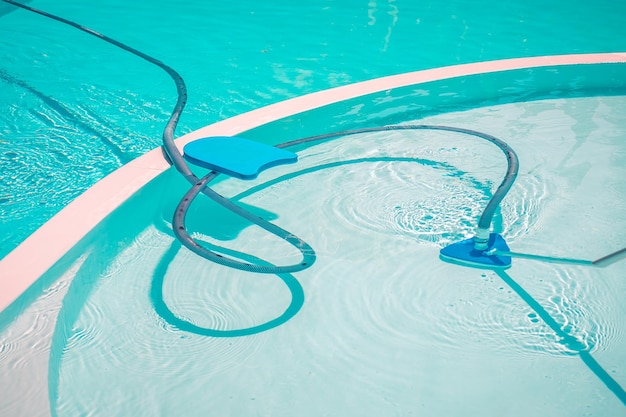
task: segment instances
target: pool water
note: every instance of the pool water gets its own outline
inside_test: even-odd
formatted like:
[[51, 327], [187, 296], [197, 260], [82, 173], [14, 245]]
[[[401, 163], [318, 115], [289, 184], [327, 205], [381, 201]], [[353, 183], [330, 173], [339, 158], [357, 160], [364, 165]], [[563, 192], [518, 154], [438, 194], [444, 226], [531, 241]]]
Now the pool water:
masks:
[[[437, 251], [446, 244], [472, 235], [476, 217], [507, 169], [502, 151], [482, 140], [449, 132], [394, 131], [346, 136], [300, 150], [299, 164], [273, 168], [252, 182], [224, 180], [214, 188], [310, 242], [319, 256], [313, 267], [293, 275], [257, 275], [229, 269], [201, 259], [179, 245], [171, 233], [171, 211], [187, 186], [170, 170], [107, 221], [97, 245], [88, 245], [60, 279], [3, 332], [4, 360], [20, 383], [4, 384], [9, 397], [29, 398], [29, 404], [49, 403], [53, 415], [268, 415], [301, 415], [602, 416], [624, 414], [626, 376], [623, 296], [626, 262], [599, 268], [515, 259], [511, 269], [500, 273], [441, 263]], [[625, 221], [624, 140], [626, 136], [625, 95], [527, 101], [448, 113], [404, 122], [461, 126], [494, 135], [510, 144], [520, 156], [520, 173], [495, 218], [494, 229], [504, 235], [513, 251], [576, 259], [595, 259], [623, 247], [626, 237]], [[292, 263], [299, 255], [280, 240], [244, 222], [231, 221], [217, 207], [200, 198], [189, 213], [189, 228], [199, 240], [276, 264]], [[48, 380], [34, 382], [27, 374], [39, 370]], [[228, 332], [253, 328], [244, 338]], [[22, 404], [7, 404], [8, 411], [24, 409]]]
[[[547, 4], [536, 0], [507, 2], [488, 1], [458, 2], [391, 0], [348, 1], [278, 2], [122, 1], [93, 2], [40, 0], [30, 5], [81, 23], [158, 58], [182, 74], [191, 93], [178, 130], [180, 135], [210, 123], [290, 97], [381, 76], [453, 64], [525, 56], [626, 50], [626, 32], [622, 17], [626, 15], [626, 3], [602, 0], [591, 3], [558, 0]], [[161, 133], [176, 99], [171, 81], [161, 70], [129, 54], [77, 30], [0, 2], [0, 164], [0, 258], [9, 252], [59, 210], [108, 173], [160, 144]]]

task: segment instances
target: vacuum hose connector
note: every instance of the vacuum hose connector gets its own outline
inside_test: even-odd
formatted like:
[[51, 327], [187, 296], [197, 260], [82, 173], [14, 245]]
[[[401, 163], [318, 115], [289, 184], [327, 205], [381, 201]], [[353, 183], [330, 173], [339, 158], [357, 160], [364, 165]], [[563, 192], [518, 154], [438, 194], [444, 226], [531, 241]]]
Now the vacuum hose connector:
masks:
[[478, 228], [476, 234], [473, 239], [474, 239], [474, 249], [478, 251], [485, 251], [488, 247], [488, 243], [490, 235], [490, 230], [486, 228]]

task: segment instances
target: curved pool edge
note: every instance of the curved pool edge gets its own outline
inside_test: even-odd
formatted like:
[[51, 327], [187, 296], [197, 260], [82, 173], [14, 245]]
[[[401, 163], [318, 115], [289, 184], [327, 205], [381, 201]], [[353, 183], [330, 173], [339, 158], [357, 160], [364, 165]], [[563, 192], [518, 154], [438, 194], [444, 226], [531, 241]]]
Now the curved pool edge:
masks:
[[[0, 261], [0, 313], [8, 308], [69, 251], [104, 219], [140, 189], [170, 167], [163, 158], [161, 148], [156, 148], [116, 170], [99, 181], [78, 197], [37, 230]], [[616, 53], [575, 54], [507, 59], [449, 66], [383, 77], [308, 94], [263, 107], [207, 126], [175, 139], [179, 149], [187, 143], [202, 137], [216, 135], [231, 136], [286, 117], [338, 102], [396, 88], [473, 75], [533, 68], [569, 65], [626, 63], [626, 51]]]

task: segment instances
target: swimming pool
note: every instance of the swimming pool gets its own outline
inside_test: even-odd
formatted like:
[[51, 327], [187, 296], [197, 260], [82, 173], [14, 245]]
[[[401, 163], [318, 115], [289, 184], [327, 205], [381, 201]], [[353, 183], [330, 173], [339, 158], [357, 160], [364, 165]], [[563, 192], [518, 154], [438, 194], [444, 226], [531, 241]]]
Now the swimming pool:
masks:
[[[503, 172], [503, 160], [497, 149], [448, 133], [387, 132], [346, 137], [300, 149], [300, 164], [275, 169], [254, 183], [222, 181], [215, 187], [310, 241], [320, 256], [313, 268], [293, 276], [251, 277], [198, 259], [178, 247], [168, 225], [175, 205], [186, 187], [171, 169], [146, 186], [96, 228], [38, 281], [45, 295], [31, 289], [3, 318], [3, 357], [12, 374], [5, 409], [30, 415], [51, 410], [53, 415], [93, 414], [278, 415], [377, 415], [417, 413], [455, 415], [489, 414], [618, 415], [623, 411], [623, 310], [619, 301], [623, 264], [601, 269], [544, 264], [515, 260], [512, 270], [496, 273], [442, 264], [436, 256], [439, 246], [471, 235], [475, 217]], [[433, 71], [446, 81], [439, 82], [422, 73], [404, 87], [372, 87], [372, 94], [295, 115], [245, 132], [246, 137], [277, 142], [345, 128], [404, 123], [462, 125], [506, 138], [521, 156], [522, 173], [493, 224], [516, 250], [554, 256], [593, 259], [613, 250], [624, 240], [621, 184], [623, 144], [623, 64], [535, 67], [531, 68], [490, 72], [494, 64], [464, 67], [457, 71], [478, 74], [450, 79], [450, 70]], [[278, 263], [292, 254], [277, 248], [282, 244], [199, 201], [189, 220], [200, 239]], [[235, 329], [273, 323], [246, 337], [207, 338], [208, 329]], [[304, 103], [305, 99], [252, 114], [249, 119], [273, 120]], [[243, 129], [245, 117], [197, 133]], [[138, 161], [130, 173], [150, 170], [149, 164]], [[208, 213], [219, 219], [217, 229], [204, 221]], [[307, 98], [316, 103], [329, 95]]]

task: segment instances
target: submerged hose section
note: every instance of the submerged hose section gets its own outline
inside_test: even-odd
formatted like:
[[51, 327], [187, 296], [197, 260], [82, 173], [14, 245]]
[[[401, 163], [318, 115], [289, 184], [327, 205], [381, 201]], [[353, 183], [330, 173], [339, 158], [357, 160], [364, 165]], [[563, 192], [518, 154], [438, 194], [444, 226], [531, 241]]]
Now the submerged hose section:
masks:
[[[227, 259], [218, 254], [197, 248], [197, 244], [184, 237], [182, 243], [199, 255], [218, 263], [227, 264], [233, 267], [258, 272], [278, 273], [295, 271], [303, 269], [311, 265], [315, 259], [314, 251], [306, 242], [286, 231], [236, 205], [208, 188], [204, 186], [197, 188], [195, 186], [200, 180], [190, 169], [174, 142], [174, 136], [175, 130], [187, 100], [187, 91], [183, 78], [172, 68], [160, 61], [134, 48], [82, 25], [61, 17], [31, 7], [11, 0], [1, 0], [7, 3], [74, 27], [133, 54], [163, 69], [174, 80], [177, 90], [177, 102], [163, 132], [163, 148], [165, 158], [195, 187], [188, 194], [201, 191], [206, 195], [235, 213], [249, 220], [300, 249], [304, 258], [301, 264], [287, 267], [261, 266], [249, 264]], [[187, 233], [181, 233], [180, 229], [174, 228], [175, 234], [188, 237]], [[182, 219], [184, 225], [184, 215]]]
[[[307, 243], [276, 225], [261, 218], [240, 207], [211, 189], [205, 186], [218, 174], [212, 171], [194, 185], [185, 195], [177, 207], [175, 212], [173, 226], [174, 233], [183, 245], [201, 257], [226, 266], [250, 272], [261, 273], [279, 274], [296, 272], [307, 268], [314, 263], [316, 258], [314, 250]], [[303, 256], [302, 262], [296, 264], [285, 266], [261, 265], [242, 262], [222, 255], [214, 251], [207, 249], [192, 239], [185, 227], [185, 218], [190, 205], [201, 191], [214, 201], [231, 211], [259, 226], [271, 233], [282, 238], [300, 251]]]

